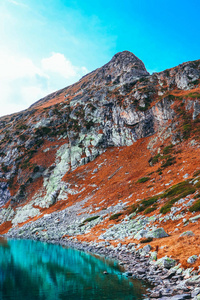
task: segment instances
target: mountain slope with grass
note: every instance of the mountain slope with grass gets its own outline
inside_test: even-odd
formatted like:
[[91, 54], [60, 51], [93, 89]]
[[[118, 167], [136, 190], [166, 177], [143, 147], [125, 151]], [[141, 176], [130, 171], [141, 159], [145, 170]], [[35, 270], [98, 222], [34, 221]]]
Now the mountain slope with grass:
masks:
[[[168, 70], [150, 75], [146, 70], [143, 62], [130, 52], [124, 51], [115, 55], [109, 63], [85, 76], [76, 83], [41, 99], [25, 111], [0, 118], [0, 233], [12, 237], [23, 237], [47, 241], [56, 240], [64, 241], [68, 240], [110, 247], [121, 247], [125, 250], [131, 249], [137, 253], [142, 253], [145, 243], [150, 245], [148, 254], [156, 251], [157, 258], [168, 256], [181, 263], [182, 268], [191, 268], [191, 272], [198, 274], [200, 261], [200, 146], [200, 61], [187, 62]], [[192, 255], [196, 255], [193, 262], [189, 259]]]

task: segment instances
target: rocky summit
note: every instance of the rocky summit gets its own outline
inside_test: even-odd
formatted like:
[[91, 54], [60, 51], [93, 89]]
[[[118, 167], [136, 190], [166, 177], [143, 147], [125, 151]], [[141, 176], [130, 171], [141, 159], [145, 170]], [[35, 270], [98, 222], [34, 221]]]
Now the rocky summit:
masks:
[[135, 276], [157, 284], [150, 294], [150, 298], [173, 299], [200, 299], [200, 161], [200, 60], [184, 63], [176, 67], [157, 73], [149, 74], [142, 61], [129, 51], [116, 53], [109, 63], [81, 78], [77, 83], [55, 92], [38, 101], [25, 111], [0, 118], [0, 233], [13, 238], [26, 238], [71, 245], [118, 258], [127, 270], [127, 276]]

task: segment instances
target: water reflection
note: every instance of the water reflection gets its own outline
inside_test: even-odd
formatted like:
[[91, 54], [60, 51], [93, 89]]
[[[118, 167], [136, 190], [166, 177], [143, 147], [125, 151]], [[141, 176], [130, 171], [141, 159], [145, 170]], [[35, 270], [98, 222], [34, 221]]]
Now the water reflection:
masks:
[[[136, 299], [141, 299], [141, 295], [144, 289], [140, 282], [131, 281], [121, 275], [116, 263], [81, 252], [70, 248], [66, 249], [60, 246], [31, 241], [15, 240], [1, 241], [0, 242], [0, 299], [7, 300], [61, 300], [67, 299], [74, 300], [113, 299], [117, 300]], [[108, 271], [108, 275], [103, 274], [104, 270]]]

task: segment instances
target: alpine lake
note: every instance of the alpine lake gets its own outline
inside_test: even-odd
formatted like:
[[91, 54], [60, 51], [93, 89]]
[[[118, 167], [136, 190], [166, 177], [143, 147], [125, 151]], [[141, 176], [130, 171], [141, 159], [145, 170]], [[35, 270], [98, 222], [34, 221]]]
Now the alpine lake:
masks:
[[0, 238], [0, 299], [3, 300], [94, 300], [123, 300], [144, 299], [144, 294], [147, 288], [143, 282], [129, 278], [123, 275], [123, 271], [116, 261], [100, 256], [69, 248], [65, 248], [61, 246], [29, 240], [7, 240]]

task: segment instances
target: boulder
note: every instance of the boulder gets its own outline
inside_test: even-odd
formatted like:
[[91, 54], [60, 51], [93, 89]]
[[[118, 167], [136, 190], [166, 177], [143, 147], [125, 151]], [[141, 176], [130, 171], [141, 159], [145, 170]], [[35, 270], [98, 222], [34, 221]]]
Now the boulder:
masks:
[[146, 234], [145, 237], [158, 238], [168, 237], [169, 236], [162, 227], [160, 228], [158, 228], [151, 231]]
[[196, 255], [192, 255], [192, 256], [188, 258], [187, 262], [191, 264], [195, 263], [196, 259], [197, 261], [198, 256]]
[[143, 229], [139, 231], [134, 237], [134, 239], [138, 239], [138, 240], [144, 237], [146, 237], [147, 232], [148, 231]]
[[166, 256], [162, 258], [160, 258], [157, 262], [157, 264], [167, 269], [169, 269], [175, 266], [176, 262], [175, 260]]

